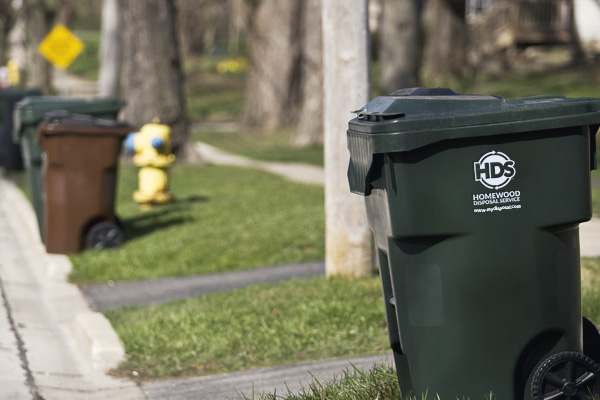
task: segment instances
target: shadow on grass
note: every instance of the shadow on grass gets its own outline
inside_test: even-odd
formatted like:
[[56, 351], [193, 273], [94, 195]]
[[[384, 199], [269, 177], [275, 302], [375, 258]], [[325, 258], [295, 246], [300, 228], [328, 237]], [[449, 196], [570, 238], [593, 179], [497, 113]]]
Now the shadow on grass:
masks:
[[193, 204], [210, 201], [208, 197], [191, 195], [185, 198], [177, 198], [171, 203], [159, 205], [153, 205], [150, 209], [130, 218], [120, 219], [126, 240], [128, 240], [144, 236], [171, 226], [192, 222], [196, 219], [191, 216], [181, 214], [193, 206]]

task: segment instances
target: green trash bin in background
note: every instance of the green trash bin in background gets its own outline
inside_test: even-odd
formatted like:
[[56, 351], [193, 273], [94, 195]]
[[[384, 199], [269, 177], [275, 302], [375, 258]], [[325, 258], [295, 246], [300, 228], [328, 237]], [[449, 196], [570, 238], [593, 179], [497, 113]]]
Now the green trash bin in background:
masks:
[[42, 192], [43, 188], [42, 175], [42, 156], [43, 152], [36, 142], [35, 136], [38, 125], [44, 118], [46, 113], [57, 110], [63, 110], [79, 114], [91, 115], [96, 118], [116, 120], [119, 112], [126, 103], [122, 100], [110, 98], [83, 99], [46, 96], [34, 96], [25, 98], [16, 104], [14, 112], [14, 121], [13, 140], [21, 143], [24, 162], [28, 175], [31, 192], [32, 202], [37, 218], [40, 234], [43, 238], [43, 209]]
[[0, 166], [8, 170], [21, 170], [23, 166], [20, 143], [14, 143], [12, 139], [13, 123], [13, 111], [15, 103], [27, 96], [42, 95], [38, 89], [28, 89], [16, 87], [9, 88], [0, 90]]
[[[590, 169], [595, 168], [595, 135], [600, 123], [600, 98], [569, 99], [558, 95], [511, 99], [480, 95], [459, 95], [448, 89], [405, 89], [370, 101], [350, 123], [347, 134], [350, 157], [348, 175], [351, 192], [365, 196], [367, 215], [376, 240], [390, 339], [401, 389], [419, 399], [426, 393], [433, 399], [502, 399], [590, 398], [584, 392], [600, 393], [599, 361], [583, 354], [578, 224], [591, 219]], [[594, 327], [591, 339], [597, 341], [598, 332]]]

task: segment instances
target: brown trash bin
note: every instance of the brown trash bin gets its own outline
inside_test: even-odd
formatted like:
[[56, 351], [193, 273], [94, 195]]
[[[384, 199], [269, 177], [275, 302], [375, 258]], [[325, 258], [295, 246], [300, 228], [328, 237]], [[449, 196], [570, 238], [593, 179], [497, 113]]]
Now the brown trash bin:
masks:
[[44, 225], [43, 234], [47, 252], [65, 254], [78, 252], [86, 248], [99, 248], [118, 247], [123, 243], [124, 239], [115, 214], [115, 197], [118, 160], [122, 143], [127, 134], [134, 130], [131, 126], [115, 121], [97, 119], [87, 115], [73, 114], [67, 111], [55, 111], [48, 114], [38, 128], [37, 137], [40, 146], [45, 152], [42, 169], [43, 183], [43, 205]]

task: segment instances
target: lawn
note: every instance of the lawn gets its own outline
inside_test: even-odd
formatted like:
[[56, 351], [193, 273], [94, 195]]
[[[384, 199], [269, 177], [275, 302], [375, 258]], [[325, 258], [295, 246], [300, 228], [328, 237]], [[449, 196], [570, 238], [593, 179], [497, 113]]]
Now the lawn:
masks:
[[238, 73], [227, 72], [219, 73], [221, 65], [234, 61], [228, 57], [214, 56], [212, 57], [195, 57], [188, 60], [184, 63], [185, 81], [185, 90], [188, 115], [191, 121], [215, 122], [236, 121], [242, 113], [244, 105], [245, 87], [245, 70], [241, 69]]
[[177, 165], [171, 169], [170, 182], [176, 201], [147, 211], [141, 210], [131, 197], [137, 186], [137, 168], [130, 165], [122, 165], [119, 173], [116, 211], [122, 221], [126, 242], [120, 249], [96, 251], [89, 250], [69, 256], [74, 267], [70, 279], [76, 283], [101, 283], [220, 272], [281, 264], [320, 260], [324, 259], [324, 195], [322, 186], [293, 183], [271, 174], [255, 170], [221, 166]]
[[581, 270], [582, 280], [582, 314], [592, 321], [598, 326], [600, 326], [600, 259], [596, 258], [582, 258], [582, 266]]
[[131, 376], [135, 370], [139, 379], [151, 379], [202, 375], [333, 357], [376, 354], [388, 351], [388, 342], [381, 290], [378, 277], [354, 282], [340, 279], [313, 278], [308, 280], [294, 280], [276, 284], [257, 285], [225, 293], [212, 294], [152, 307], [127, 308], [105, 312], [126, 347], [127, 359], [115, 372], [120, 375]]
[[468, 83], [464, 83], [460, 89], [467, 93], [495, 94], [508, 98], [512, 98], [552, 94], [563, 95], [567, 97], [600, 97], [600, 74], [595, 64], [576, 66], [558, 66], [545, 71], [528, 72], [524, 71], [511, 73], [501, 76], [481, 76]]

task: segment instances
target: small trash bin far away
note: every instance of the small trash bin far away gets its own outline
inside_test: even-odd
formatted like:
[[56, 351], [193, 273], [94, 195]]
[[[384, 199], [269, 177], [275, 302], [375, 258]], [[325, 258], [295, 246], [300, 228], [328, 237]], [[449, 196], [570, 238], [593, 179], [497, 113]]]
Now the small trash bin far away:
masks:
[[543, 96], [508, 100], [493, 96], [457, 95], [451, 89], [407, 89], [371, 100], [349, 124], [347, 135], [351, 158], [348, 174], [351, 191], [365, 196], [368, 219], [376, 240], [391, 345], [403, 394], [409, 392], [418, 398], [429, 392], [429, 398], [454, 399], [458, 398], [531, 399], [536, 400], [566, 393], [599, 390], [598, 364], [583, 355], [578, 224], [591, 219], [590, 169], [595, 167], [595, 135], [600, 123], [600, 98], [567, 99], [561, 96]]
[[9, 88], [4, 90], [0, 90], [0, 166], [8, 170], [19, 170], [23, 169], [23, 164], [21, 152], [21, 148], [19, 143], [14, 143], [12, 139], [13, 123], [13, 110], [16, 102], [27, 96], [40, 95], [40, 91], [36, 89]]
[[42, 163], [42, 149], [36, 144], [35, 135], [38, 126], [43, 119], [46, 113], [56, 110], [67, 110], [74, 113], [91, 115], [97, 118], [115, 120], [120, 110], [126, 104], [122, 100], [111, 98], [85, 99], [56, 97], [50, 96], [31, 96], [23, 99], [15, 105], [14, 118], [13, 140], [21, 143], [24, 162], [26, 168], [31, 191], [32, 204], [37, 218], [39, 230], [43, 241], [43, 216], [41, 167]]
[[115, 216], [115, 197], [118, 162], [122, 141], [134, 128], [116, 121], [96, 119], [86, 115], [78, 115], [57, 111], [48, 114], [45, 120], [39, 125], [37, 136], [40, 145], [45, 152], [43, 171], [44, 242], [48, 253], [75, 253], [87, 248], [96, 248], [117, 247], [123, 243], [123, 235]]

